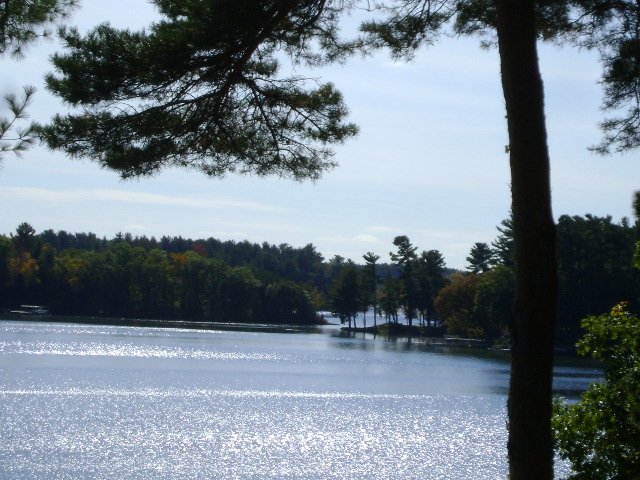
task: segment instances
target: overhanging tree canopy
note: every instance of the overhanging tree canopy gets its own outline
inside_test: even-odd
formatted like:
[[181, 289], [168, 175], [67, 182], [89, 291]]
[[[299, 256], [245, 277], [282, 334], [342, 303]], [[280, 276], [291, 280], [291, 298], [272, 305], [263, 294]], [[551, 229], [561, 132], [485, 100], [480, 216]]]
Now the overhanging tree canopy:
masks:
[[63, 30], [61, 34], [69, 53], [54, 55], [53, 62], [60, 75], [48, 74], [46, 81], [49, 89], [69, 104], [82, 107], [81, 113], [55, 117], [51, 125], [44, 129], [44, 137], [50, 147], [65, 150], [70, 156], [91, 158], [127, 177], [153, 174], [168, 166], [194, 168], [218, 178], [228, 172], [276, 175], [317, 179], [323, 171], [334, 166], [333, 154], [327, 145], [341, 142], [358, 133], [355, 125], [344, 122], [347, 110], [340, 93], [330, 84], [300, 76], [281, 77], [279, 55], [285, 52], [299, 60], [317, 61], [310, 39], [326, 42], [334, 37], [338, 12], [326, 2], [247, 0], [191, 1], [154, 0], [164, 19], [141, 32], [115, 29], [104, 23], [83, 37], [74, 29]]
[[39, 38], [50, 35], [50, 29], [53, 24], [68, 17], [69, 13], [77, 6], [78, 0], [0, 0], [0, 55], [9, 54], [15, 57], [21, 57], [24, 53], [24, 49]]
[[[40, 38], [50, 34], [49, 28], [54, 24], [66, 19], [71, 10], [77, 5], [77, 0], [0, 0], [0, 57], [8, 55], [18, 59], [23, 57], [25, 48]], [[24, 86], [22, 97], [18, 98], [14, 93], [5, 93], [4, 98], [11, 117], [0, 117], [0, 163], [6, 152], [12, 152], [19, 156], [37, 140], [36, 131], [37, 127], [36, 123], [30, 123], [23, 127], [19, 127], [27, 117], [27, 107], [31, 101], [35, 92], [35, 88], [30, 86]]]

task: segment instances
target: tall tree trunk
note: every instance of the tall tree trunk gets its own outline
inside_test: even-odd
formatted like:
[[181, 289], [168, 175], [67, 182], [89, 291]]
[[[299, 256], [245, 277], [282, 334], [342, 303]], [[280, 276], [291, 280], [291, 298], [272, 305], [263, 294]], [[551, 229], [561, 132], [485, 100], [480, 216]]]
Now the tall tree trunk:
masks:
[[[374, 324], [374, 328], [377, 328], [377, 315], [378, 311], [377, 302], [377, 280], [376, 282], [377, 277], [374, 270], [374, 278], [373, 299], [373, 304]], [[374, 269], [375, 269], [375, 263], [374, 265]]]
[[550, 174], [544, 110], [543, 88], [537, 57], [534, 0], [496, 0], [498, 19], [498, 37], [503, 89], [507, 110], [512, 188], [512, 205], [517, 287], [516, 313], [512, 329], [512, 361], [509, 400], [509, 440], [508, 447], [510, 480], [542, 480], [553, 479], [553, 447], [551, 430], [553, 346], [557, 293], [557, 278], [555, 240], [555, 226], [551, 209]]

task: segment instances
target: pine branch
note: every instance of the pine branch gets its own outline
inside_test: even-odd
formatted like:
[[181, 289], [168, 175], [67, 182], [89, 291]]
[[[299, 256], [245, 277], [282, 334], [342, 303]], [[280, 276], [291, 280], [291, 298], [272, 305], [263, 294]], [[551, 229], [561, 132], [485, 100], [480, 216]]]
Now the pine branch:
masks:
[[23, 96], [19, 99], [13, 94], [9, 94], [5, 95], [5, 102], [12, 115], [10, 118], [0, 118], [0, 162], [2, 162], [5, 153], [13, 153], [19, 157], [28, 149], [36, 143], [39, 126], [36, 122], [31, 122], [26, 128], [18, 128], [18, 122], [28, 119], [27, 108], [31, 102], [32, 98], [35, 93], [35, 88], [31, 86], [25, 86], [23, 89]]

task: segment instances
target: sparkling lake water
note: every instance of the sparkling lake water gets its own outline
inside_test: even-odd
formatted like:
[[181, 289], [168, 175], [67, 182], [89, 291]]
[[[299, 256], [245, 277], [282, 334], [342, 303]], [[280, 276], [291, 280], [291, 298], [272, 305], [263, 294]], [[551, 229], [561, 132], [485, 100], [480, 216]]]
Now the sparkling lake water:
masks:
[[[198, 330], [106, 326], [5, 320], [0, 323], [0, 480], [143, 479], [352, 479], [493, 480], [506, 478], [506, 396], [509, 377], [508, 357], [503, 353], [429, 345], [421, 341], [393, 340], [364, 335], [344, 336], [335, 325], [309, 330], [292, 328], [279, 331], [270, 328]], [[557, 366], [554, 389], [566, 396], [575, 397], [601, 374], [585, 364]], [[568, 467], [558, 464], [558, 473]]]

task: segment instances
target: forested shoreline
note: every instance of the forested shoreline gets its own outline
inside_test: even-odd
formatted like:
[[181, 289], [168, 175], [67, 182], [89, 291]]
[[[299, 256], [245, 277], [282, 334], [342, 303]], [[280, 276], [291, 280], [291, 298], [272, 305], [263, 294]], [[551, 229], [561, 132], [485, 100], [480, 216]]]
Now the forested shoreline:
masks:
[[[27, 302], [47, 305], [55, 314], [92, 316], [237, 322], [313, 323], [317, 321], [310, 292], [312, 288], [313, 262], [322, 258], [312, 247], [297, 250], [284, 246], [252, 245], [247, 242], [236, 244], [219, 242], [215, 240], [194, 241], [176, 237], [164, 237], [159, 240], [122, 234], [108, 240], [89, 233], [72, 234], [50, 230], [37, 234], [29, 224], [23, 223], [17, 229], [15, 235], [0, 237], [2, 291], [0, 305], [5, 310]], [[259, 260], [256, 255], [256, 250], [262, 253]]]
[[[424, 332], [439, 332], [494, 341], [507, 335], [514, 308], [515, 284], [511, 222], [506, 218], [498, 228], [498, 235], [491, 245], [478, 242], [470, 250], [466, 272], [448, 268], [439, 250], [418, 251], [407, 236], [397, 236], [389, 250], [391, 262], [379, 263], [380, 257], [368, 251], [358, 263], [337, 255], [327, 261], [311, 243], [299, 249], [287, 244], [277, 245], [164, 236], [159, 239], [122, 233], [109, 240], [93, 234], [48, 230], [38, 233], [26, 222], [18, 226], [14, 234], [0, 235], [0, 308], [6, 312], [25, 304], [47, 305], [55, 314], [169, 321], [305, 324], [322, 323], [317, 311], [330, 311], [353, 329], [376, 325], [405, 323]], [[634, 267], [635, 244], [640, 238], [640, 225], [624, 219], [617, 224], [609, 217], [583, 216], [561, 216], [557, 223], [560, 290], [557, 342], [570, 347], [581, 336], [580, 319], [601, 313], [622, 301], [628, 301], [633, 309], [640, 295], [640, 274]]]

